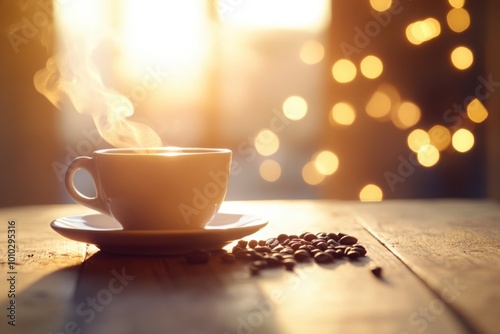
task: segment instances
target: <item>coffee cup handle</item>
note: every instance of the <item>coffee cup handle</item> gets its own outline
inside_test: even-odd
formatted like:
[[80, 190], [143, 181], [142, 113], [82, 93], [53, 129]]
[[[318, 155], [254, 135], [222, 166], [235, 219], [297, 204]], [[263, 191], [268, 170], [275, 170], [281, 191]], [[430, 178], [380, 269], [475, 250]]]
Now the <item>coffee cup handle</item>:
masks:
[[[98, 175], [92, 157], [83, 156], [82, 157], [78, 157], [73, 160], [68, 167], [65, 176], [65, 186], [71, 197], [78, 203], [102, 213], [109, 214], [108, 208], [102, 200], [103, 196], [100, 189]], [[94, 183], [96, 190], [96, 197], [88, 197], [76, 189], [74, 182], [74, 174], [81, 169], [87, 171], [91, 176], [94, 181]]]

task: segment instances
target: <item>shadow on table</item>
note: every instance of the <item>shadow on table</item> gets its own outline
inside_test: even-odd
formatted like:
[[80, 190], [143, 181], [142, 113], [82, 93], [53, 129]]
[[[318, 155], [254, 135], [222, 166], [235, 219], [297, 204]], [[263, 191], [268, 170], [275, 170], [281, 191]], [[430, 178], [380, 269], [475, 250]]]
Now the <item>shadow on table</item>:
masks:
[[80, 269], [77, 285], [65, 320], [54, 333], [124, 334], [185, 333], [280, 333], [273, 319], [275, 306], [263, 292], [257, 279], [249, 274], [247, 265], [243, 263], [224, 264], [214, 255], [207, 264], [194, 265], [186, 263], [182, 257], [146, 257], [114, 255], [98, 252], [83, 263]]

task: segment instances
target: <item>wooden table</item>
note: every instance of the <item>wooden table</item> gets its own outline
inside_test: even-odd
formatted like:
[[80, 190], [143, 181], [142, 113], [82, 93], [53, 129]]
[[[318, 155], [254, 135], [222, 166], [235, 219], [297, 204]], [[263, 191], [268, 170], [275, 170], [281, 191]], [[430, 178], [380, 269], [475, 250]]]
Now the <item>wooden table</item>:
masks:
[[[96, 247], [66, 239], [51, 230], [49, 223], [57, 217], [90, 211], [78, 205], [60, 205], [5, 208], [0, 210], [0, 310], [0, 333], [87, 333], [91, 334], [208, 333], [302, 333], [500, 333], [500, 205], [485, 201], [447, 200], [390, 201], [375, 203], [300, 200], [285, 201], [226, 202], [222, 211], [257, 215], [269, 218], [269, 225], [246, 239], [265, 239], [282, 233], [295, 234], [305, 231], [343, 232], [356, 236], [368, 251], [367, 256], [357, 261], [339, 260], [331, 264], [321, 265], [314, 262], [299, 264], [293, 273], [280, 268], [264, 270], [257, 276], [251, 276], [246, 263], [224, 264], [213, 256], [208, 264], [187, 265], [181, 257], [171, 256], [144, 257], [106, 254], [98, 251]], [[8, 221], [15, 221], [16, 263], [11, 269], [8, 264]], [[383, 268], [383, 279], [377, 279], [368, 269], [373, 262]], [[10, 300], [15, 300], [15, 327], [8, 324]], [[15, 277], [15, 299], [7, 296], [11, 287], [8, 279]]]

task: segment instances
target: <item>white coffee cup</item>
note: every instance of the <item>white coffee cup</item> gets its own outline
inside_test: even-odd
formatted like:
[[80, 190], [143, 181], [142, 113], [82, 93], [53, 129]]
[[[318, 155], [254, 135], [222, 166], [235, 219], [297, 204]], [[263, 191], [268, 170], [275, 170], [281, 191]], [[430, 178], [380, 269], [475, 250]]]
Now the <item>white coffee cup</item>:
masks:
[[[225, 197], [228, 185], [232, 153], [229, 149], [209, 148], [189, 148], [163, 147], [161, 148], [122, 148], [98, 150], [87, 156], [78, 157], [71, 162], [66, 172], [65, 179], [66, 188], [73, 199], [83, 205], [113, 217], [127, 230], [177, 230], [202, 229], [218, 211]], [[93, 179], [96, 190], [96, 197], [88, 197], [79, 192], [74, 185], [74, 174], [81, 169], [87, 171]]]

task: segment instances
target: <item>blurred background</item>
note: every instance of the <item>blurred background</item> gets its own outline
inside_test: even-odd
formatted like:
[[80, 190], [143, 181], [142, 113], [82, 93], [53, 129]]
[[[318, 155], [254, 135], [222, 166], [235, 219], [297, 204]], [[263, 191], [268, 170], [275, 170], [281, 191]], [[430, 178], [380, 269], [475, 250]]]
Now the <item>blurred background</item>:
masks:
[[[129, 0], [5, 0], [0, 2], [0, 24], [3, 33], [0, 42], [0, 206], [72, 202], [62, 183], [66, 166], [76, 156], [89, 154], [96, 149], [112, 147], [98, 131], [113, 132], [112, 120], [143, 124], [157, 133], [164, 145], [226, 147], [234, 150], [233, 169], [227, 199], [323, 198], [370, 201], [389, 199], [459, 197], [500, 199], [500, 44], [498, 40], [500, 5], [499, 1], [429, 0], [205, 0], [177, 1]], [[94, 190], [90, 178], [80, 172], [77, 184], [89, 194]]]

